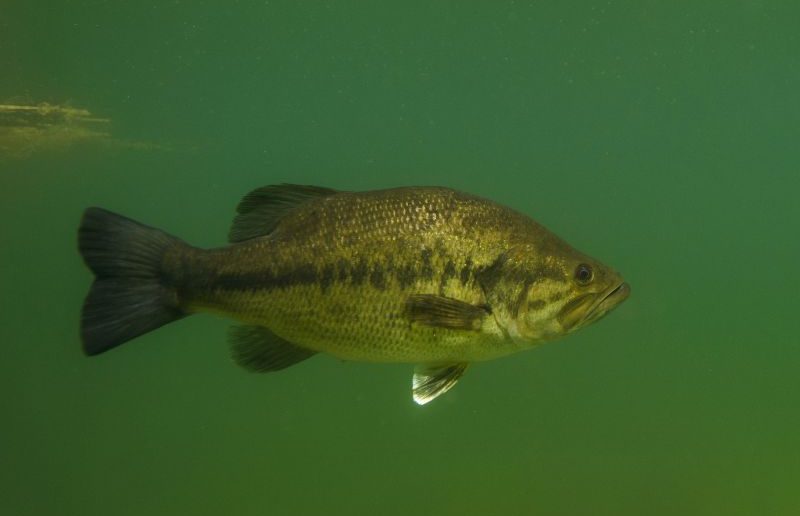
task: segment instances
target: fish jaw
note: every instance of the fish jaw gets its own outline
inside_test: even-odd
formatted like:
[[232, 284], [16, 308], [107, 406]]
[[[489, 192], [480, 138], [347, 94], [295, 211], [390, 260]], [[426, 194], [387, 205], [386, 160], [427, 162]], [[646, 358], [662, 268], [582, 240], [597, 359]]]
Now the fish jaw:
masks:
[[584, 327], [600, 319], [610, 312], [629, 297], [631, 289], [627, 282], [623, 281], [610, 287], [596, 296], [595, 300], [589, 307], [582, 319], [575, 324], [574, 329]]

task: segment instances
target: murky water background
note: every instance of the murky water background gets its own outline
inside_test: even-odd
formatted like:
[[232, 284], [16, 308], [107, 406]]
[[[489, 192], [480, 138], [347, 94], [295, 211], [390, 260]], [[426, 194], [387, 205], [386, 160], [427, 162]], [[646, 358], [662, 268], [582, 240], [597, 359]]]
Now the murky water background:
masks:
[[[109, 138], [38, 150], [25, 157], [0, 156], [0, 341], [4, 345], [0, 365], [0, 508], [4, 514], [140, 515], [145, 514], [650, 514], [797, 514], [800, 509], [800, 348], [797, 335], [800, 131], [800, 5], [789, 1], [706, 2], [402, 2], [114, 2], [80, 0], [40, 2], [6, 1], [0, 7], [0, 102], [69, 104], [110, 119]], [[492, 198], [529, 214], [581, 249], [619, 269], [633, 287], [633, 297], [602, 322], [556, 344], [474, 367], [451, 393], [423, 409], [410, 402], [410, 366], [343, 363], [321, 356], [279, 374], [258, 376], [241, 371], [228, 359], [224, 321], [200, 316], [176, 323], [98, 358], [82, 357], [77, 332], [78, 311], [91, 278], [76, 252], [75, 233], [82, 208], [97, 204], [165, 229], [197, 245], [222, 245], [239, 196], [257, 186], [283, 181], [355, 190], [417, 184], [447, 185]]]

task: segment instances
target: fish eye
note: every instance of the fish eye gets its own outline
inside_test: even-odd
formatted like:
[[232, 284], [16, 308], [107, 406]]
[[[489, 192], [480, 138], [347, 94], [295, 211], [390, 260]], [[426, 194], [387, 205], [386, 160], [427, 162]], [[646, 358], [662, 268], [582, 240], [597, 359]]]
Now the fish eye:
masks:
[[581, 264], [576, 268], [574, 277], [577, 283], [581, 285], [586, 285], [592, 281], [593, 277], [593, 270], [589, 265], [585, 264]]

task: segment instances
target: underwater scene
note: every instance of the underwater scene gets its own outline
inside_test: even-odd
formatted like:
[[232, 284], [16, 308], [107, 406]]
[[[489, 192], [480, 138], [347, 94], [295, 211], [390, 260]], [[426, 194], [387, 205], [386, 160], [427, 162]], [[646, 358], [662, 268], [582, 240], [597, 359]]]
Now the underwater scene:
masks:
[[800, 287], [800, 4], [788, 1], [423, 1], [393, 2], [10, 0], [0, 6], [0, 334], [4, 348], [0, 369], [0, 513], [18, 515], [617, 515], [800, 515], [800, 347], [796, 326]]

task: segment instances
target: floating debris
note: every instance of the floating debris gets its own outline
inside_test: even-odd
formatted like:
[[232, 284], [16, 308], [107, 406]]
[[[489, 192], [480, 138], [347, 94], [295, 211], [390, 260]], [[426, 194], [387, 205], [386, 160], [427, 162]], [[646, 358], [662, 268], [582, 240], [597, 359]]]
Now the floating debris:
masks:
[[42, 103], [35, 105], [15, 104], [0, 104], [0, 158], [26, 158], [36, 153], [66, 149], [78, 144], [92, 143], [142, 149], [161, 148], [153, 144], [112, 139], [110, 131], [111, 119], [96, 116], [88, 110], [74, 107]]
[[44, 127], [56, 125], [70, 125], [78, 123], [91, 123], [108, 124], [111, 119], [94, 117], [88, 110], [42, 103], [38, 105], [6, 105], [0, 104], [0, 126], [17, 127], [23, 126], [34, 127]]

